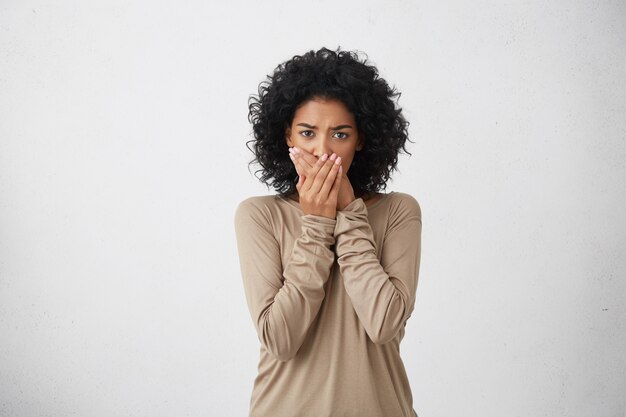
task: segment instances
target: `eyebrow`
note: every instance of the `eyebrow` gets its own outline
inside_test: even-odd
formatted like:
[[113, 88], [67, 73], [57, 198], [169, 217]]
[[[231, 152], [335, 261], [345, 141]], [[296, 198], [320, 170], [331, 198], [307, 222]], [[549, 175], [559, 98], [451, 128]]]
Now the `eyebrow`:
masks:
[[[338, 130], [346, 128], [354, 128], [350, 125], [345, 124], [343, 125], [339, 125], [335, 127], [331, 127], [330, 130]], [[310, 125], [306, 123], [298, 123], [297, 126], [302, 126], [311, 129], [317, 129], [317, 127], [313, 125]]]

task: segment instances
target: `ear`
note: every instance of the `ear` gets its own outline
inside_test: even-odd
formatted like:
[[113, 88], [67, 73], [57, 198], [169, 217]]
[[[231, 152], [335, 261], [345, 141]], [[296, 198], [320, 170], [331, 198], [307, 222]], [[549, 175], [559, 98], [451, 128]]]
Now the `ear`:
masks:
[[364, 141], [362, 136], [360, 135], [359, 135], [356, 147], [356, 151], [361, 151], [363, 148], [363, 143]]
[[292, 147], [291, 134], [291, 129], [290, 127], [286, 127], [285, 132], [285, 136], [286, 142], [289, 147]]

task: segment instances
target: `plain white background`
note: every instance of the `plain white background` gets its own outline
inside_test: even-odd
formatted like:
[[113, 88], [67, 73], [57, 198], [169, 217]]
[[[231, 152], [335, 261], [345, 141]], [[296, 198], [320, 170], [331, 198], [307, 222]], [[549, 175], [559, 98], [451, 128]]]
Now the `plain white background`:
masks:
[[224, 2], [74, 1], [41, 2], [0, 0], [0, 415], [15, 417], [52, 416], [245, 416], [247, 412], [260, 346], [244, 298], [234, 237], [233, 216], [236, 205], [247, 196], [272, 193], [249, 172], [247, 99], [275, 66], [296, 54], [323, 47], [364, 50], [386, 80], [402, 92], [400, 103], [410, 123], [412, 157], [403, 156], [389, 189], [411, 193], [424, 211], [422, 261], [416, 306], [401, 347], [420, 417], [549, 416], [618, 417], [626, 411], [625, 219], [626, 195], [626, 5], [620, 1], [309, 1]]

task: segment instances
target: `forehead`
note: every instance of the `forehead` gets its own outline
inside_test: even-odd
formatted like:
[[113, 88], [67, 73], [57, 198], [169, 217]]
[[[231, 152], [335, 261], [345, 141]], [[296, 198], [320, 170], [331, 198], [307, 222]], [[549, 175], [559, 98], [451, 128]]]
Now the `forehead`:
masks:
[[313, 98], [302, 103], [296, 110], [294, 117], [294, 121], [303, 121], [308, 120], [312, 122], [316, 121], [321, 122], [335, 123], [340, 122], [354, 122], [354, 117], [345, 104], [341, 100], [331, 99]]

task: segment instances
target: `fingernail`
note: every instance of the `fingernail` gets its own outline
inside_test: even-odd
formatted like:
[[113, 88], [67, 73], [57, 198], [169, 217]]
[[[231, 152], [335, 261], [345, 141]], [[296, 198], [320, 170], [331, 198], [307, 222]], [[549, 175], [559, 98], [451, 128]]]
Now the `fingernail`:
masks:
[[293, 147], [293, 150], [297, 153], [301, 152], [300, 151], [297, 147]]
[[294, 152], [293, 148], [289, 147], [291, 148], [288, 149], [290, 154]]
[[328, 155], [326, 153], [322, 155], [321, 159], [322, 161], [326, 161], [328, 159]]
[[337, 156], [335, 153], [333, 153], [330, 158], [331, 160], [335, 160]]
[[290, 154], [289, 155], [290, 158], [293, 162], [294, 158], [294, 155]]
[[340, 165], [341, 163], [341, 157], [337, 157], [335, 161], [335, 165], [336, 164]]

